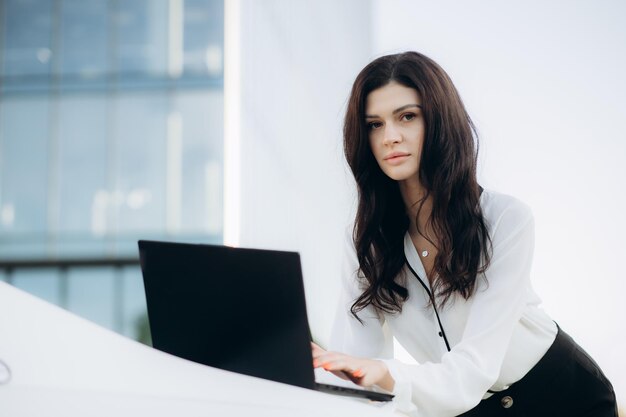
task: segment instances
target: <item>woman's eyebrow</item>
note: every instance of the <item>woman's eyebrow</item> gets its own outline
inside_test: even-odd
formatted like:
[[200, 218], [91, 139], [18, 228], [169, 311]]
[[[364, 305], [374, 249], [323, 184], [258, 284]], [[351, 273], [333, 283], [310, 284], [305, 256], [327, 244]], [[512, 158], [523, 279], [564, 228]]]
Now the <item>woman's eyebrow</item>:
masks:
[[[407, 109], [410, 108], [414, 107], [418, 108], [422, 108], [423, 107], [419, 104], [408, 104], [403, 106], [402, 106], [392, 111], [392, 114], [397, 114], [397, 113]], [[365, 115], [365, 118], [378, 118], [381, 116], [375, 115]]]

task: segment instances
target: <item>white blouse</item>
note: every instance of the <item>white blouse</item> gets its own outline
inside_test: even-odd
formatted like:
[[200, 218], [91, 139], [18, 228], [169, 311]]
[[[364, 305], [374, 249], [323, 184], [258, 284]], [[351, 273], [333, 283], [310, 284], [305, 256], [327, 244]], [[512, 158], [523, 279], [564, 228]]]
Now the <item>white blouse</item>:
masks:
[[[371, 305], [358, 313], [364, 324], [359, 323], [350, 313], [350, 307], [363, 290], [357, 278], [358, 263], [350, 230], [346, 237], [346, 252], [343, 268], [343, 288], [331, 337], [330, 349], [355, 356], [384, 359], [395, 382], [395, 405], [401, 411], [414, 416], [453, 416], [467, 411], [489, 396], [488, 390], [501, 391], [522, 378], [541, 358], [555, 339], [557, 331], [556, 325], [547, 314], [539, 308], [540, 299], [532, 289], [530, 275], [534, 245], [534, 220], [530, 208], [513, 197], [484, 190], [479, 201], [493, 244], [492, 260], [488, 270], [477, 278], [474, 294], [467, 300], [454, 294], [444, 307], [437, 310], [451, 349], [448, 353], [433, 307], [429, 303], [429, 296], [423, 286], [406, 266], [398, 278], [406, 277], [404, 284], [409, 294], [400, 314], [378, 314]], [[430, 290], [428, 280], [416, 248], [407, 232], [404, 241], [405, 255], [410, 265]], [[419, 364], [406, 364], [393, 359], [393, 336]]]

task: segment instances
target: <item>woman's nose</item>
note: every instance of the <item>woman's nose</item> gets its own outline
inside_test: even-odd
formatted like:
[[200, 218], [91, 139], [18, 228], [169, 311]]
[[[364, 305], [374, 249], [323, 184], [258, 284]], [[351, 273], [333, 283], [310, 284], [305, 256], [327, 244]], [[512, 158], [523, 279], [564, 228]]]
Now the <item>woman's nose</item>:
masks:
[[402, 136], [399, 130], [395, 128], [392, 124], [389, 124], [385, 126], [383, 141], [384, 145], [388, 145], [401, 142], [402, 140]]

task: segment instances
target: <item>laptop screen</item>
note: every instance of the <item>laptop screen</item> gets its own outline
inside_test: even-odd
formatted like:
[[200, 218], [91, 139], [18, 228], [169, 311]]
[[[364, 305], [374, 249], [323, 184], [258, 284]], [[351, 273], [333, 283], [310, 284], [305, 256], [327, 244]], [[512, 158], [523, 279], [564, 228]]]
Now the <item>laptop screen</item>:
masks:
[[300, 260], [298, 253], [290, 252], [235, 248], [220, 246], [147, 241], [139, 241], [139, 249], [153, 343], [155, 348], [183, 358], [214, 367], [249, 375], [313, 389], [314, 379], [309, 341], [310, 335], [307, 318]]

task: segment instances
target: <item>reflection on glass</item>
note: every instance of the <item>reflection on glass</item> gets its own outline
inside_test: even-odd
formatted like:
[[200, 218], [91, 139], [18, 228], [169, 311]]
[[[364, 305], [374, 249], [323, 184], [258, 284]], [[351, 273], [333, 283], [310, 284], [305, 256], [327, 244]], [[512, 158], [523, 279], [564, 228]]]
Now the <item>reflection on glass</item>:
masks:
[[222, 187], [223, 179], [222, 175], [223, 145], [223, 96], [222, 92], [182, 92], [177, 95], [174, 101], [174, 107], [182, 116], [182, 141], [183, 145], [182, 166], [182, 174], [183, 180], [181, 194], [181, 214], [180, 225], [182, 231], [192, 232], [201, 230], [213, 234], [222, 234]]
[[184, 62], [185, 72], [189, 74], [207, 74], [215, 77], [223, 75], [223, 34], [224, 30], [223, 21], [224, 10], [223, 1], [207, 0], [186, 0], [184, 4]]
[[2, 60], [3, 66], [2, 73], [6, 76], [39, 76], [49, 74], [53, 57], [51, 43], [53, 28], [53, 10], [54, 2], [50, 1], [24, 0], [3, 0], [0, 4], [4, 9], [4, 21], [0, 23], [0, 28], [3, 32], [4, 43]]
[[0, 166], [2, 170], [0, 189], [0, 231], [3, 235], [24, 234], [44, 236], [47, 226], [48, 153], [49, 125], [49, 105], [47, 97], [14, 97], [3, 99], [0, 105]]
[[122, 73], [145, 73], [166, 74], [167, 70], [168, 32], [168, 0], [137, 0], [133, 1], [118, 1], [112, 13], [113, 26], [116, 34], [114, 71]]
[[166, 91], [145, 93], [121, 94], [116, 100], [114, 117], [116, 121], [113, 134], [115, 141], [115, 168], [116, 176], [115, 189], [107, 195], [107, 204], [114, 208], [116, 220], [116, 232], [133, 232], [156, 233], [165, 231], [166, 207], [166, 199], [165, 190], [167, 165], [166, 167], [168, 98]]
[[108, 46], [108, 40], [111, 35], [108, 24], [108, 7], [112, 2], [105, 0], [63, 0], [61, 4], [60, 47], [60, 55], [59, 72], [67, 76], [78, 76], [84, 78], [91, 78], [108, 73], [108, 56], [110, 52]]
[[77, 238], [82, 234], [84, 238], [106, 229], [109, 220], [107, 216], [107, 207], [101, 203], [98, 193], [107, 189], [107, 95], [101, 94], [76, 93], [63, 95], [59, 102], [58, 142], [59, 186], [58, 190], [60, 203], [58, 232]]

